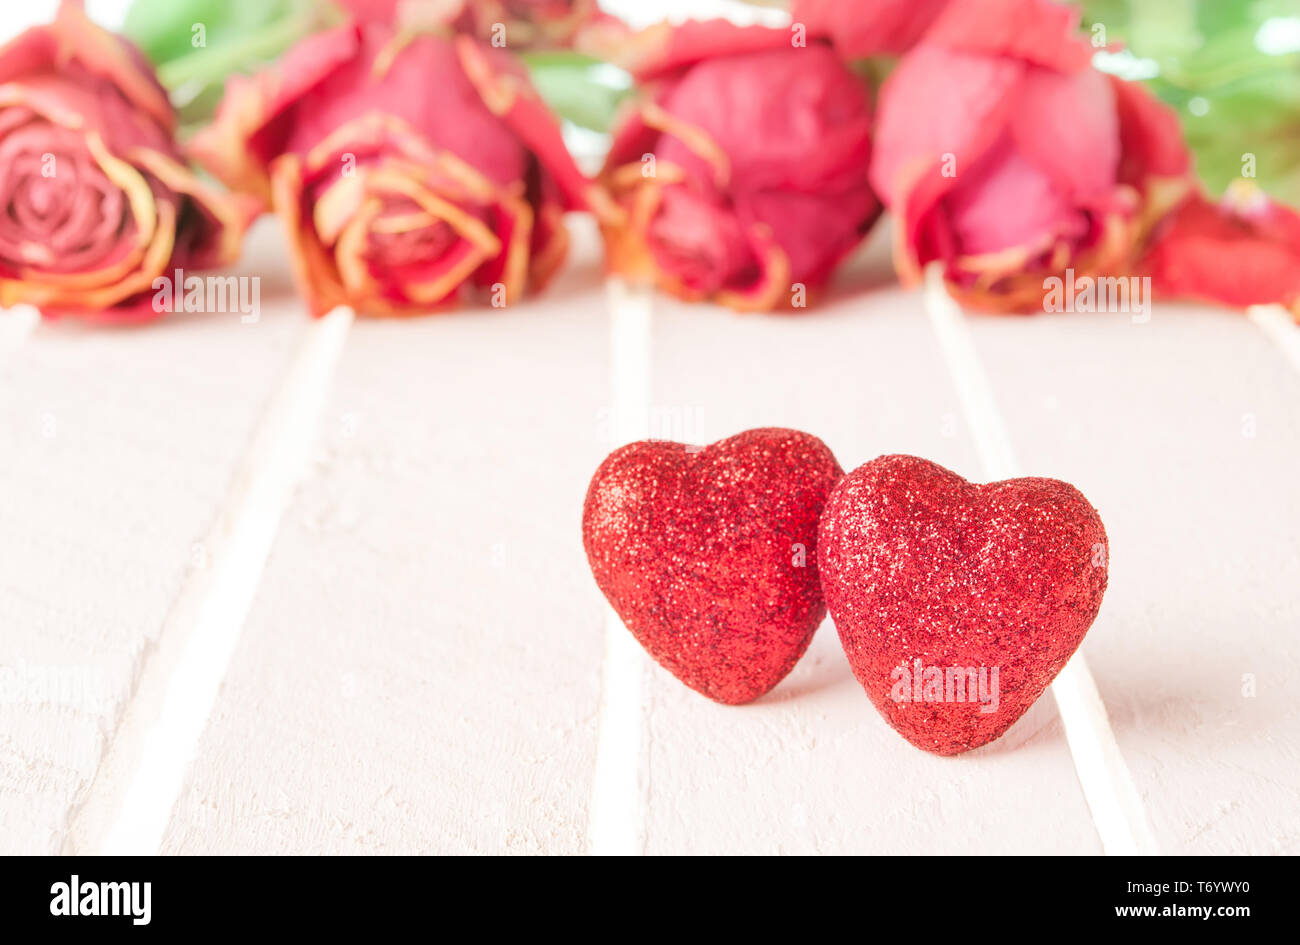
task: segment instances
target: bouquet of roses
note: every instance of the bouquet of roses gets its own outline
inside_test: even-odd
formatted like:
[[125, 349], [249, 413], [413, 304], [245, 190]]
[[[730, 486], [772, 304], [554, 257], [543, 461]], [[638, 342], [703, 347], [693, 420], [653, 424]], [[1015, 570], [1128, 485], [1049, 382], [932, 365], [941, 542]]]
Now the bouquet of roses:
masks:
[[[30, 30], [0, 49], [0, 190], [0, 304], [32, 303], [48, 315], [78, 313], [106, 321], [136, 321], [160, 314], [149, 302], [154, 281], [173, 268], [225, 265], [236, 257], [249, 221], [264, 211], [280, 218], [301, 291], [316, 315], [342, 304], [368, 315], [418, 315], [467, 301], [509, 304], [543, 287], [566, 259], [566, 213], [589, 212], [599, 220], [610, 271], [692, 300], [712, 300], [743, 311], [800, 311], [812, 303], [884, 214], [892, 218], [895, 269], [906, 284], [936, 269], [951, 293], [970, 307], [1009, 312], [1039, 312], [1052, 279], [1149, 274], [1157, 293], [1238, 305], [1281, 303], [1300, 313], [1300, 216], [1285, 203], [1299, 196], [1300, 164], [1280, 142], [1300, 129], [1300, 49], [1264, 10], [1204, 13], [1243, 21], [1183, 42], [1117, 0], [1074, 6], [1038, 0], [790, 0], [788, 25], [744, 27], [713, 19], [634, 31], [586, 0], [137, 0], [119, 37], [90, 23], [76, 0], [65, 0], [55, 23]], [[566, 125], [606, 134], [604, 165], [581, 170], [566, 146]], [[1202, 118], [1227, 102], [1239, 123], [1210, 135]], [[1244, 35], [1250, 49], [1217, 47], [1202, 37]]]

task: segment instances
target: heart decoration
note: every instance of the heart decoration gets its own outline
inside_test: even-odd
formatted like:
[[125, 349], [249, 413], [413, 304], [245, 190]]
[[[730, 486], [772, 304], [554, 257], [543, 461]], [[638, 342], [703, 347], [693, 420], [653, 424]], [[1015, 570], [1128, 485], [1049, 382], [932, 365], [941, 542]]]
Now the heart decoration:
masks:
[[1078, 647], [1097, 614], [1107, 582], [1107, 537], [1097, 512], [1076, 488], [1054, 479], [1026, 478], [979, 485], [922, 458], [895, 455], [876, 458], [841, 479], [828, 500], [819, 526], [818, 555], [825, 600], [856, 678], [888, 723], [915, 746], [945, 756], [980, 747], [1003, 734], [1043, 692]]
[[817, 529], [824, 502], [843, 472], [829, 448], [817, 438], [794, 430], [767, 428], [748, 431], [702, 448], [664, 441], [642, 441], [618, 449], [601, 464], [589, 486], [583, 513], [583, 543], [597, 584], [621, 619], [651, 656], [690, 687], [719, 702], [739, 705], [765, 694], [784, 678], [806, 649], [825, 612], [817, 566]]

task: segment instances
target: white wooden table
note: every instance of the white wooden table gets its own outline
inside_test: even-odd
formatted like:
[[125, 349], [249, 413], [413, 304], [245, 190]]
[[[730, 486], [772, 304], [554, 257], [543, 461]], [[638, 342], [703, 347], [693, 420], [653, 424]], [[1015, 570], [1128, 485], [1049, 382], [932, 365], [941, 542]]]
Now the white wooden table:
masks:
[[[1172, 854], [1300, 852], [1300, 712], [1289, 684], [1300, 676], [1300, 354], [1300, 332], [1277, 316], [1159, 305], [1146, 325], [1126, 315], [944, 318], [942, 300], [893, 286], [877, 242], [825, 306], [799, 317], [760, 317], [606, 291], [590, 224], [576, 219], [574, 264], [545, 295], [502, 311], [481, 309], [409, 321], [309, 320], [286, 280], [274, 222], [258, 224], [242, 271], [263, 274], [261, 320], [242, 325], [237, 315], [186, 316], [132, 331], [38, 323], [21, 310], [0, 317], [0, 852], [337, 853], [807, 852], [844, 853], [1100, 852], [1121, 842], [1095, 819], [1080, 778], [1131, 783], [1146, 848]], [[604, 454], [639, 430], [703, 443], [763, 424], [799, 427], [825, 438], [848, 469], [884, 452], [915, 452], [979, 480], [1001, 463], [1075, 482], [1101, 511], [1112, 542], [1109, 592], [1083, 650], [1107, 710], [1120, 767], [1097, 769], [1066, 734], [1049, 695], [1001, 740], [963, 757], [937, 758], [910, 747], [879, 718], [852, 677], [829, 622], [788, 680], [749, 707], [718, 706], [686, 689], [643, 656], [610, 617], [584, 562], [578, 522], [587, 481]]]

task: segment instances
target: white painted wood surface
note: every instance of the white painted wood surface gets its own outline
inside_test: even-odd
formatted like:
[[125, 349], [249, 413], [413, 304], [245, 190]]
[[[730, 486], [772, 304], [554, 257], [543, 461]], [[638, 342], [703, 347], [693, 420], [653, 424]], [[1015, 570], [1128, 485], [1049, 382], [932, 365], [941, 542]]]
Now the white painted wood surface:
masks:
[[[239, 315], [198, 315], [140, 329], [102, 330], [71, 323], [37, 324], [28, 334], [17, 330], [22, 311], [0, 314], [11, 342], [0, 358], [0, 668], [0, 852], [50, 853], [63, 848], [71, 814], [84, 798], [183, 585], [212, 564], [205, 539], [230, 487], [232, 474], [263, 406], [304, 324], [282, 278], [263, 281], [265, 308], [258, 324], [241, 324]], [[249, 259], [257, 256], [276, 235], [263, 229], [250, 244]]]
[[585, 838], [599, 693], [603, 606], [586, 569], [580, 538], [581, 506], [588, 478], [606, 452], [602, 411], [609, 403], [606, 334], [593, 252], [544, 297], [504, 311], [469, 311], [413, 321], [373, 321], [356, 323], [342, 359], [315, 467], [290, 508], [188, 786], [176, 807], [164, 849], [177, 852], [450, 852], [581, 852]]
[[[594, 808], [612, 811], [605, 844], [629, 852], [1102, 852], [1053, 701], [1044, 698], [1005, 738], [967, 756], [941, 759], [914, 750], [881, 721], [855, 683], [828, 622], [788, 681], [750, 707], [712, 705], [634, 651], [635, 710], [602, 729], [606, 609], [584, 564], [578, 526], [588, 476], [627, 428], [703, 443], [757, 425], [793, 425], [824, 437], [848, 469], [888, 450], [919, 453], [978, 479], [982, 454], [919, 294], [889, 287], [877, 261], [853, 272], [826, 306], [796, 318], [755, 317], [655, 300], [647, 382], [614, 377], [609, 315], [591, 230], [580, 224], [578, 260], [547, 295], [511, 308], [350, 326], [328, 392], [309, 466], [285, 510], [178, 797], [157, 798], [168, 812], [163, 852], [585, 852]], [[1294, 470], [1300, 457], [1299, 374], [1260, 326], [1234, 313], [1165, 306], [1144, 326], [1120, 316], [971, 317], [965, 323], [1023, 470], [1073, 480], [1101, 510], [1112, 541], [1111, 588], [1084, 650], [1162, 853], [1295, 852], [1300, 836], [1300, 722], [1287, 683], [1299, 669], [1300, 547]], [[65, 674], [86, 667], [105, 693], [85, 706], [24, 694], [0, 703], [0, 852], [99, 851], [121, 819], [123, 797], [195, 616], [209, 562], [196, 552], [231, 505], [252, 445], [309, 325], [283, 288], [264, 286], [265, 316], [255, 327], [221, 315], [122, 333], [43, 325], [0, 357], [0, 665]], [[639, 399], [650, 411], [632, 419], [610, 410]], [[1242, 696], [1243, 675], [1255, 674], [1256, 696]]]
[[1300, 498], [1295, 474], [1300, 453], [1300, 375], [1252, 321], [1215, 311], [1170, 305], [1157, 307], [1149, 323], [1135, 325], [1128, 315], [1048, 316], [1026, 321], [972, 319], [972, 329], [1024, 461], [1037, 473], [1074, 481], [1101, 511], [1111, 543], [1111, 578], [1103, 609], [1085, 644], [1123, 752], [1148, 809], [1161, 849], [1170, 853], [1300, 853], [1300, 715], [1290, 683], [1300, 676]]

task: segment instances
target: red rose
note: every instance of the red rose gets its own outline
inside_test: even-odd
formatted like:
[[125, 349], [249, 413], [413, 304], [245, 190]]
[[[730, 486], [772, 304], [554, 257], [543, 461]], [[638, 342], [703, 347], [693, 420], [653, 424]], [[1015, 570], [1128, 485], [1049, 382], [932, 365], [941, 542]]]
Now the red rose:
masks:
[[300, 287], [317, 315], [343, 303], [372, 314], [416, 314], [452, 303], [472, 288], [491, 292], [493, 303], [515, 302], [526, 288], [538, 288], [558, 269], [568, 245], [563, 212], [586, 207], [590, 188], [566, 152], [558, 126], [509, 54], [466, 37], [399, 34], [380, 24], [346, 26], [310, 38], [292, 49], [273, 70], [251, 79], [232, 79], [215, 121], [193, 143], [197, 158], [231, 186], [267, 199], [286, 224]]
[[791, 11], [794, 22], [804, 24], [811, 35], [828, 37], [843, 56], [854, 58], [881, 55], [900, 55], [914, 46], [952, 0], [792, 0]]
[[743, 311], [801, 304], [802, 291], [824, 285], [839, 262], [858, 244], [878, 215], [879, 204], [868, 186], [871, 114], [866, 87], [823, 42], [794, 47], [790, 30], [736, 27], [720, 20], [652, 28], [634, 39], [635, 59], [629, 67], [645, 86], [639, 102], [617, 129], [602, 179], [624, 213], [619, 223], [605, 226], [611, 269], [647, 280], [688, 299], [712, 298]]
[[1198, 194], [1184, 202], [1162, 225], [1141, 269], [1152, 277], [1152, 287], [1157, 294], [1243, 307], [1259, 304], [1282, 304], [1300, 319], [1300, 213], [1270, 200], [1261, 190], [1245, 181], [1238, 181], [1217, 205]]
[[942, 261], [950, 290], [972, 305], [1001, 310], [1041, 310], [1044, 278], [1074, 269], [1078, 277], [1127, 269], [1151, 225], [1179, 201], [1190, 187], [1190, 160], [1173, 113], [1159, 104], [1141, 86], [1101, 74], [1089, 65], [1094, 49], [1077, 31], [1079, 12], [1044, 0], [988, 0], [979, 4], [953, 4], [884, 83], [870, 179], [898, 220], [895, 264], [905, 281], [916, 281], [924, 264]]
[[27, 30], [0, 50], [0, 246], [0, 305], [33, 304], [48, 316], [72, 313], [107, 322], [136, 322], [155, 318], [153, 282], [179, 268], [201, 268], [233, 261], [256, 206], [203, 185], [187, 167], [173, 139], [174, 115], [166, 95], [135, 48], [90, 22], [76, 3], [64, 3], [52, 24]]

